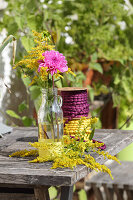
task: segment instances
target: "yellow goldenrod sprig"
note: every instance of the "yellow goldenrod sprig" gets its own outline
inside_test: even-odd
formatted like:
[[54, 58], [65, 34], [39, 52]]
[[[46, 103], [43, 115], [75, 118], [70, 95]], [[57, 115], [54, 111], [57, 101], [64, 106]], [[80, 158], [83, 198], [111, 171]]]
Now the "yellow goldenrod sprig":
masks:
[[38, 150], [25, 150], [27, 149], [19, 151], [13, 153], [10, 155], [8, 156], [11, 157], [28, 157], [33, 156], [35, 156], [33, 157], [38, 156]]

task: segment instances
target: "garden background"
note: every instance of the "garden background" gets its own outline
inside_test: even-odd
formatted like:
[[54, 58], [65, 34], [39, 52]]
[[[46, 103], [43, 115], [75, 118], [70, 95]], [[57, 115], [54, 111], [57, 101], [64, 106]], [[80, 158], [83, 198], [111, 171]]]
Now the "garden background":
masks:
[[[5, 0], [0, 0], [0, 43], [9, 35], [15, 36], [17, 40], [16, 62], [20, 60], [33, 46], [32, 30], [40, 32], [47, 30], [51, 34], [53, 43], [58, 51], [64, 54], [68, 61], [69, 66], [77, 75], [75, 79], [70, 75], [57, 83], [57, 87], [88, 87], [91, 111], [91, 115], [99, 117], [97, 128], [104, 128], [133, 129], [133, 86], [132, 88], [133, 75], [133, 0], [113, 0], [109, 1], [105, 0], [96, 0], [94, 1], [88, 0]], [[28, 78], [24, 78], [19, 69], [15, 70], [12, 69], [12, 44], [6, 47], [0, 56], [0, 121], [6, 124], [14, 126], [36, 126], [36, 111], [35, 107], [37, 99], [40, 94], [40, 88], [36, 85], [29, 86], [30, 81]], [[133, 151], [133, 145], [131, 145], [120, 153], [120, 159], [133, 160], [133, 156], [131, 152]]]

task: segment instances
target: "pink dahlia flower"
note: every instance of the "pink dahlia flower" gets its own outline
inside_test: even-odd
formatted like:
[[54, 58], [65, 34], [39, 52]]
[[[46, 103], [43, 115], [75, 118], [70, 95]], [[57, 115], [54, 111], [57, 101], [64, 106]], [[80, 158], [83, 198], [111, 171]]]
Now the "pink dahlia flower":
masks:
[[63, 73], [64, 71], [65, 73], [68, 69], [67, 62], [65, 59], [65, 55], [64, 57], [63, 54], [58, 52], [59, 51], [50, 50], [52, 51], [46, 51], [41, 55], [44, 56], [44, 60], [38, 60], [38, 63], [40, 63], [39, 65], [38, 72], [40, 72], [41, 67], [47, 67], [47, 71], [51, 71], [50, 72], [53, 77], [53, 74], [57, 73], [57, 69], [58, 70]]

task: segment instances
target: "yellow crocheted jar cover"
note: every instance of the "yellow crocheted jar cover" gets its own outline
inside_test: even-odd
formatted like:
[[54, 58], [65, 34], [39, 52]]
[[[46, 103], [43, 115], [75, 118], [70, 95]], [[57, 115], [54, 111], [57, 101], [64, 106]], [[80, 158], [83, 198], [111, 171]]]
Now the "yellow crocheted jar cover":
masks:
[[[87, 118], [83, 120], [81, 125], [80, 126], [79, 128], [79, 120], [81, 119], [73, 119], [69, 121], [69, 122], [65, 124], [64, 130], [64, 134], [67, 135], [76, 135], [77, 131], [83, 131], [85, 129], [87, 134], [90, 134], [91, 132], [90, 127], [91, 129], [91, 118]], [[64, 119], [64, 124], [65, 122], [65, 121], [68, 119]]]
[[58, 141], [54, 141], [51, 139], [39, 139], [39, 141], [38, 141], [40, 146], [39, 147], [39, 158], [44, 160], [48, 160], [48, 161], [52, 159], [53, 160], [58, 154], [58, 157], [61, 153], [62, 147], [62, 140]]

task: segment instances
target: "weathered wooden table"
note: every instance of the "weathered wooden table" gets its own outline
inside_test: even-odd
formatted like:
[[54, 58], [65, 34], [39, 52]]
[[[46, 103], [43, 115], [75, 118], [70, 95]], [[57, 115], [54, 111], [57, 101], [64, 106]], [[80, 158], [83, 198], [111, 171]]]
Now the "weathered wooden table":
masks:
[[[61, 168], [55, 169], [51, 169], [52, 164], [51, 162], [41, 163], [28, 163], [26, 158], [12, 158], [7, 156], [13, 152], [27, 148], [28, 148], [28, 142], [33, 142], [37, 141], [37, 128], [14, 128], [12, 133], [6, 135], [2, 138], [0, 138], [0, 195], [4, 195], [3, 190], [7, 192], [11, 190], [12, 192], [18, 189], [19, 191], [24, 188], [33, 188], [34, 190], [35, 197], [26, 199], [39, 200], [49, 199], [47, 189], [51, 186], [61, 186], [61, 200], [71, 200], [73, 192], [73, 185], [82, 178], [83, 178], [91, 171], [86, 167], [82, 165], [77, 167], [73, 170], [68, 168], [62, 169]], [[115, 155], [128, 145], [133, 142], [133, 131], [108, 130], [104, 130], [96, 130], [95, 134], [94, 139], [102, 141], [106, 144], [106, 149], [111, 155]], [[93, 155], [97, 161], [101, 164], [105, 162], [104, 158], [93, 153]], [[0, 200], [6, 200], [5, 196], [0, 196]], [[13, 200], [16, 198], [12, 198]]]

